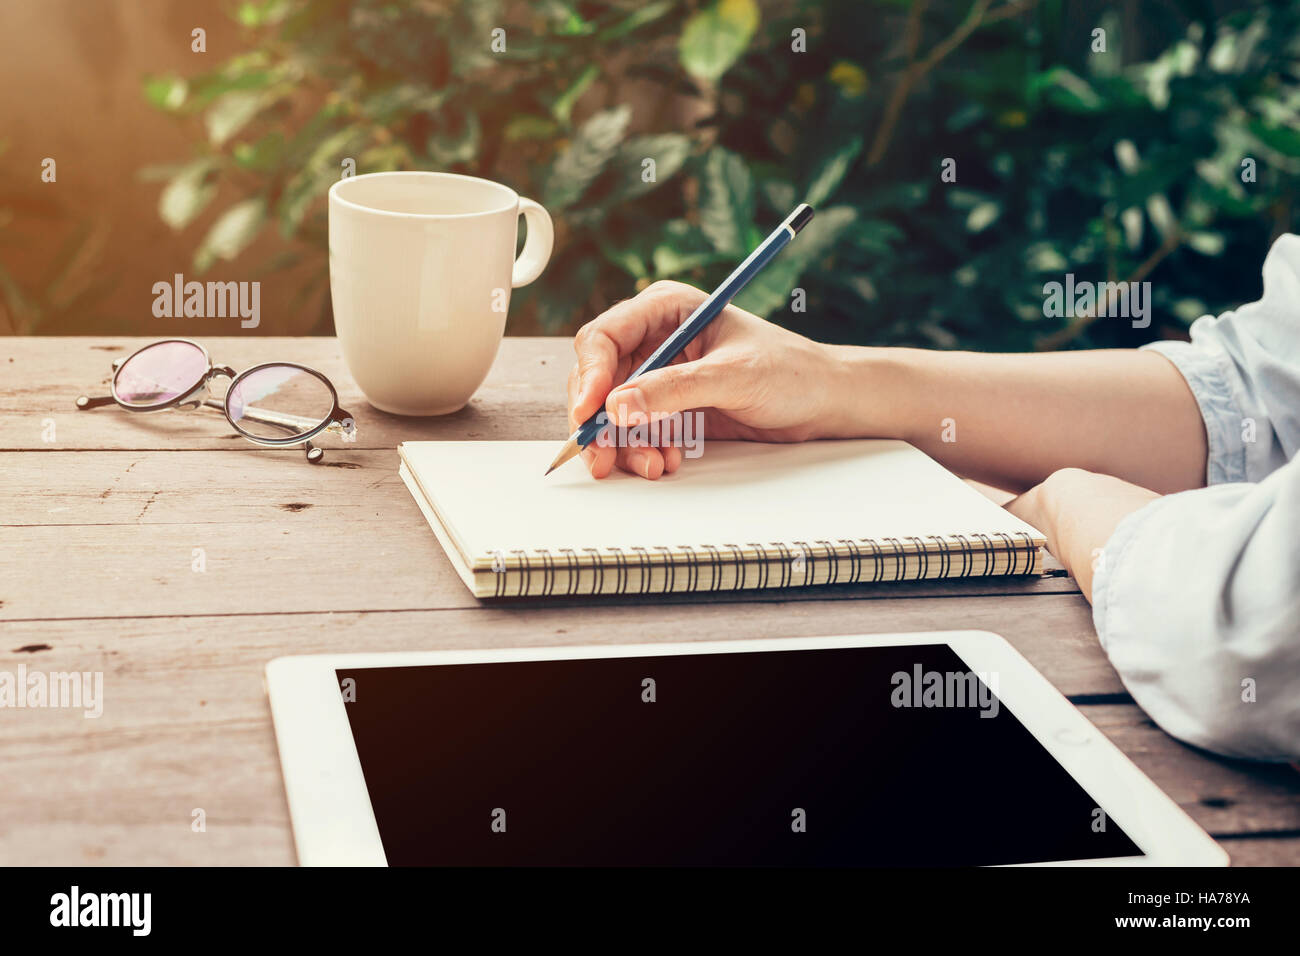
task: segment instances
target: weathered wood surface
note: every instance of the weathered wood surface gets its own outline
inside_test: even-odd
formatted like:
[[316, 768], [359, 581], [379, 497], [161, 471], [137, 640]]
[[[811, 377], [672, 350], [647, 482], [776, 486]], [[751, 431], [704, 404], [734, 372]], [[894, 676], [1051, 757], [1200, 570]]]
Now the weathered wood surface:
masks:
[[[355, 444], [329, 443], [325, 468], [305, 465], [300, 452], [258, 449], [236, 438], [218, 412], [130, 415], [112, 407], [77, 413], [71, 400], [104, 389], [112, 358], [128, 354], [146, 339], [0, 339], [0, 670], [103, 671], [105, 713], [94, 720], [66, 710], [0, 710], [0, 763], [7, 769], [0, 793], [0, 863], [287, 864], [295, 858], [262, 676], [266, 661], [283, 654], [712, 639], [975, 628], [1000, 632], [1242, 864], [1300, 863], [1300, 773], [1207, 757], [1166, 737], [1132, 704], [1095, 640], [1089, 608], [1070, 578], [910, 584], [742, 594], [493, 604], [476, 602], [459, 581], [396, 474], [396, 442], [415, 439], [564, 437], [562, 383], [573, 358], [568, 339], [507, 339], [485, 387], [464, 412], [438, 420], [409, 420], [373, 411], [355, 391], [333, 339], [201, 339], [217, 360], [237, 368], [280, 357], [317, 367], [333, 379], [359, 427]], [[191, 831], [192, 811], [206, 813], [207, 832]], [[194, 571], [196, 549], [202, 549], [204, 571]]]
[[[113, 359], [125, 357], [152, 340], [145, 338], [90, 338], [0, 337], [0, 450], [110, 449], [175, 451], [200, 449], [221, 450], [246, 446], [216, 409], [152, 414], [125, 413], [113, 406], [79, 412], [73, 404], [78, 395], [108, 395]], [[394, 449], [399, 441], [449, 439], [517, 440], [567, 437], [562, 388], [575, 357], [568, 338], [508, 338], [490, 375], [466, 408], [453, 415], [431, 419], [409, 418], [382, 413], [368, 405], [348, 374], [336, 338], [209, 338], [196, 334], [193, 339], [206, 348], [214, 361], [239, 371], [263, 362], [281, 360], [307, 365], [325, 374], [337, 388], [341, 405], [353, 414], [357, 426], [356, 441], [350, 445], [334, 442], [340, 449]], [[57, 441], [44, 441], [47, 420], [54, 421]], [[290, 457], [294, 452], [276, 450], [267, 454]], [[328, 461], [347, 457], [330, 455]]]
[[[225, 451], [0, 452], [5, 498], [0, 504], [0, 620], [37, 619], [87, 614], [85, 606], [68, 602], [66, 589], [48, 587], [50, 581], [77, 581], [79, 589], [97, 597], [91, 616], [331, 610], [387, 610], [477, 606], [477, 602], [459, 579], [397, 473], [395, 450], [330, 450], [324, 466], [307, 465], [300, 452], [261, 451], [243, 443]], [[1048, 578], [915, 583], [903, 588], [867, 584], [787, 591], [785, 598], [819, 601], [857, 596], [1077, 593], [1071, 578]], [[770, 601], [773, 597], [756, 591], [743, 599]], [[654, 595], [623, 599], [658, 603], [664, 599]], [[684, 595], [671, 600], [698, 603], [708, 599]]]

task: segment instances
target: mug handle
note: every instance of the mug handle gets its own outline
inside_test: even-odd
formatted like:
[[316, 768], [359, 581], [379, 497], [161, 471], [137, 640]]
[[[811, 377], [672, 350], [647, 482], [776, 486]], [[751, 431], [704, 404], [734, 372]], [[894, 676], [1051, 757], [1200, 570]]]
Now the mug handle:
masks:
[[527, 235], [524, 247], [514, 265], [512, 275], [512, 289], [527, 285], [539, 277], [546, 265], [552, 252], [554, 237], [552, 220], [544, 207], [530, 199], [519, 197], [519, 213], [523, 215], [527, 224]]

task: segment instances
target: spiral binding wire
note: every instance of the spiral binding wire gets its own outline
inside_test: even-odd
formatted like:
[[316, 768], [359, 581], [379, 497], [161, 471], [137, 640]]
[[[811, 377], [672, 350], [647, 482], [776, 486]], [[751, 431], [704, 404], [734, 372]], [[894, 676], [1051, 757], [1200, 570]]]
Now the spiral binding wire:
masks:
[[[572, 548], [512, 550], [518, 566], [494, 573], [494, 597], [550, 596], [556, 594], [563, 573], [566, 595], [610, 593], [650, 593], [656, 570], [662, 571], [662, 586], [656, 593], [778, 588], [831, 584], [849, 584], [972, 576], [980, 566], [984, 577], [1033, 573], [1036, 567], [1038, 546], [1026, 532], [986, 534], [977, 532], [947, 536], [865, 538], [805, 541], [686, 546], [582, 548], [582, 556]], [[999, 555], [1009, 558], [1009, 567], [995, 572]], [[730, 584], [722, 583], [726, 569], [735, 569]], [[606, 591], [607, 572], [612, 572], [614, 591]], [[804, 562], [802, 577], [795, 572], [798, 559]], [[707, 588], [702, 587], [702, 575], [706, 570], [710, 579]], [[826, 580], [818, 581], [818, 568], [825, 570]], [[540, 576], [540, 587], [535, 587], [534, 573]], [[584, 588], [583, 577], [589, 571], [590, 579]], [[960, 555], [960, 570], [956, 569], [956, 556]], [[938, 563], [933, 576], [931, 559]], [[678, 589], [679, 575], [685, 586]], [[917, 565], [908, 567], [913, 556]]]

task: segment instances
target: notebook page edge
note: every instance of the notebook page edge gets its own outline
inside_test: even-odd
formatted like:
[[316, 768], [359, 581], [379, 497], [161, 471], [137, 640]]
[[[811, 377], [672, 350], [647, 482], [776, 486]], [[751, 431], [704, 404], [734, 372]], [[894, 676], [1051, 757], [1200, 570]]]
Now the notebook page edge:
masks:
[[404, 455], [399, 465], [399, 475], [407, 487], [450, 562], [463, 582], [477, 598], [485, 595], [477, 584], [476, 575], [462, 555], [460, 549], [453, 543], [450, 533], [443, 525], [425, 494], [416, 476], [409, 467]]

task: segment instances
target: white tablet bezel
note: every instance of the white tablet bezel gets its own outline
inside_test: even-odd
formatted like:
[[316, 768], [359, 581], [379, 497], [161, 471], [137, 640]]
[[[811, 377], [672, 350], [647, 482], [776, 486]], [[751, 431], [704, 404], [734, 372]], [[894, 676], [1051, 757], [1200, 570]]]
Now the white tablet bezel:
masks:
[[333, 654], [276, 658], [266, 666], [266, 679], [299, 862], [304, 865], [387, 865], [335, 673], [339, 669], [798, 650], [871, 646], [948, 644], [973, 673], [997, 675], [999, 699], [1146, 855], [1138, 857], [1053, 862], [1039, 865], [1226, 865], [1229, 857], [1182, 809], [1160, 790], [1004, 639], [988, 631], [918, 633], [621, 645], [475, 649], [427, 652]]

